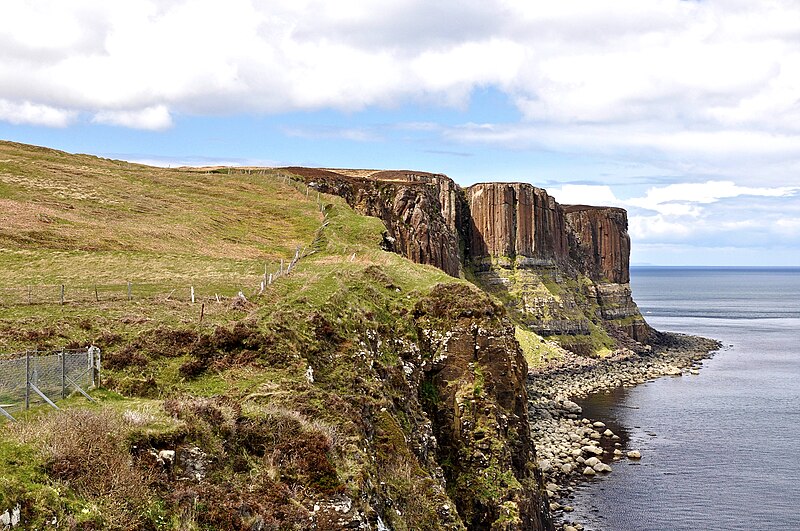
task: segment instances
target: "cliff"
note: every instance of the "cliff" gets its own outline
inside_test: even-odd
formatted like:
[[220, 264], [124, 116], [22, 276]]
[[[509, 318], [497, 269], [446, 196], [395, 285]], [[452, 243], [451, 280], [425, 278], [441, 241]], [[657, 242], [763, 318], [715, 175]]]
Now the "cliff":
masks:
[[570, 205], [564, 207], [566, 221], [569, 229], [570, 255], [574, 263], [578, 265], [582, 273], [595, 281], [625, 284], [629, 282], [629, 268], [630, 240], [627, 230], [627, 212], [620, 208]]
[[287, 168], [316, 190], [340, 195], [358, 212], [380, 218], [386, 226], [385, 247], [417, 262], [436, 266], [455, 277], [465, 272], [480, 286], [503, 300], [513, 319], [538, 335], [555, 337], [566, 347], [580, 354], [601, 353], [622, 345], [636, 347], [636, 342], [648, 343], [653, 331], [644, 320], [631, 296], [629, 281], [630, 240], [628, 236], [626, 211], [616, 208], [560, 205], [545, 190], [526, 183], [481, 183], [462, 189], [445, 175], [405, 171], [322, 170], [303, 168]]
[[[373, 180], [345, 173], [298, 169], [315, 185], [343, 196], [320, 195], [288, 178], [286, 170], [226, 168], [183, 169], [159, 168], [0, 142], [0, 181], [6, 194], [0, 200], [8, 222], [0, 228], [0, 264], [8, 284], [0, 286], [0, 355], [34, 350], [58, 352], [95, 345], [102, 350], [104, 390], [87, 389], [97, 400], [89, 409], [82, 394], [58, 400], [58, 412], [31, 394], [36, 414], [25, 414], [25, 396], [11, 379], [0, 386], [4, 407], [26, 419], [0, 429], [0, 515], [10, 510], [22, 530], [58, 527], [81, 529], [356, 530], [552, 530], [527, 420], [526, 363], [504, 306], [460, 278], [459, 237], [464, 193], [445, 177], [430, 174], [382, 172]], [[39, 385], [55, 399], [59, 384], [40, 374]], [[421, 266], [378, 247], [381, 241], [398, 253], [441, 268]], [[280, 262], [291, 260], [297, 248], [305, 249], [289, 271]], [[58, 272], [60, 291], [46, 284]]]
[[527, 365], [514, 335], [514, 327], [506, 317], [503, 308], [466, 285], [439, 285], [415, 307], [414, 318], [422, 332], [422, 351], [430, 354], [430, 360], [425, 366], [425, 381], [421, 384], [423, 404], [433, 423], [433, 430], [439, 445], [437, 461], [442, 464], [447, 484], [464, 523], [468, 529], [516, 530], [544, 530], [552, 528], [546, 498], [541, 494], [542, 477], [534, 465], [536, 457], [528, 423], [526, 379]]
[[646, 343], [650, 340], [654, 332], [644, 320], [631, 296], [629, 267], [630, 245], [626, 210], [619, 208], [572, 205], [565, 208], [571, 259], [579, 268], [581, 272], [594, 282], [595, 286], [594, 294], [602, 319], [610, 326], [639, 342]]
[[458, 187], [452, 180], [443, 176], [417, 172], [375, 172], [368, 178], [359, 178], [328, 170], [292, 167], [286, 170], [303, 178], [309, 186], [318, 191], [337, 195], [345, 199], [352, 208], [362, 214], [379, 218], [384, 222], [387, 231], [384, 240], [384, 248], [398, 253], [418, 263], [434, 265], [452, 276], [459, 276], [461, 269], [459, 254], [457, 228], [460, 223], [457, 195]]
[[466, 259], [480, 268], [490, 266], [493, 259], [499, 259], [503, 265], [553, 265], [563, 262], [568, 257], [568, 249], [563, 209], [544, 190], [522, 183], [485, 183], [471, 186], [465, 191], [472, 222], [464, 230], [469, 233], [469, 245]]

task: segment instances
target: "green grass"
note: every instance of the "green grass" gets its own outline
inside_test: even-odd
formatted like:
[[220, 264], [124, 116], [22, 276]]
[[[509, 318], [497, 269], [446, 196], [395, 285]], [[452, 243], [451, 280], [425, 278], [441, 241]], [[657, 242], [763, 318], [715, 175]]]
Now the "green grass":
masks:
[[523, 351], [524, 355], [529, 367], [534, 368], [543, 366], [552, 361], [563, 359], [564, 355], [563, 349], [555, 342], [546, 340], [540, 336], [530, 331], [523, 325], [518, 324], [515, 328], [515, 336]]
[[[308, 198], [278, 171], [197, 171], [160, 169], [0, 142], [0, 170], [0, 353], [97, 345], [103, 350], [105, 390], [95, 390], [96, 404], [75, 396], [61, 402], [65, 414], [39, 406], [21, 414], [18, 426], [5, 425], [0, 432], [0, 465], [5, 454], [28, 456], [30, 465], [8, 473], [9, 492], [31, 493], [25, 513], [40, 518], [68, 514], [108, 527], [118, 515], [109, 493], [82, 497], [86, 485], [73, 476], [59, 483], [47, 471], [48, 450], [24, 434], [24, 427], [49, 426], [74, 410], [85, 410], [123, 424], [113, 441], [130, 446], [196, 445], [213, 457], [216, 469], [199, 488], [203, 501], [190, 510], [175, 499], [183, 484], [149, 485], [139, 494], [136, 518], [157, 529], [224, 529], [214, 517], [241, 514], [238, 504], [284, 500], [279, 510], [293, 512], [304, 526], [309, 521], [302, 505], [332, 492], [346, 492], [358, 501], [368, 482], [378, 486], [402, 504], [403, 514], [390, 512], [393, 529], [433, 528], [439, 507], [450, 503], [427, 462], [418, 461], [408, 446], [425, 419], [418, 401], [437, 404], [435, 388], [423, 386], [422, 396], [405, 381], [403, 362], [419, 353], [410, 348], [421, 341], [414, 317], [416, 306], [439, 283], [468, 283], [379, 249], [384, 227], [380, 220], [356, 214], [341, 198], [322, 195], [326, 225], [314, 195]], [[311, 249], [315, 251], [302, 259], [292, 273], [256, 294], [266, 263], [271, 271], [299, 246]], [[27, 305], [25, 288], [66, 285], [66, 305], [40, 300]], [[487, 499], [520, 486], [500, 470], [479, 487]], [[479, 399], [488, 393], [480, 367], [463, 393]], [[242, 289], [250, 301], [240, 305], [215, 294], [230, 295]], [[3, 304], [3, 288], [17, 290], [22, 299]], [[188, 286], [196, 287], [197, 305], [188, 301]], [[126, 287], [134, 282], [134, 300], [127, 300]], [[309, 366], [313, 368], [313, 385], [304, 377]], [[473, 300], [452, 301], [468, 308]]]
[[270, 271], [277, 270], [280, 259], [290, 260], [296, 248], [309, 245], [323, 218], [314, 198], [306, 197], [280, 171], [264, 170], [254, 173], [241, 170], [223, 174], [150, 167], [4, 142], [0, 146], [0, 183], [0, 287], [23, 287], [33, 283], [89, 287], [98, 284], [123, 284], [129, 281], [187, 287], [193, 285], [211, 290], [243, 286], [257, 287], [266, 265]]

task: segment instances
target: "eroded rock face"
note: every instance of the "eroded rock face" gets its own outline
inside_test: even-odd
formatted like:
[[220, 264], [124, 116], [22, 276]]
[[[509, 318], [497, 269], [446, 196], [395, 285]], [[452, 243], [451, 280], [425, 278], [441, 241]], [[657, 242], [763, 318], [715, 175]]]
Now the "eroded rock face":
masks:
[[611, 327], [622, 332], [628, 337], [644, 344], [648, 344], [655, 332], [645, 321], [632, 297], [630, 284], [609, 283], [597, 282], [594, 287], [599, 308], [600, 317]]
[[569, 232], [570, 256], [581, 271], [592, 280], [624, 284], [630, 282], [629, 271], [630, 241], [628, 234], [627, 212], [622, 208], [597, 207], [578, 205], [564, 206], [566, 217], [566, 226]]
[[598, 306], [599, 317], [634, 340], [645, 343], [649, 340], [653, 331], [646, 323], [631, 295], [629, 268], [630, 242], [626, 210], [620, 208], [571, 205], [564, 208], [566, 215], [566, 224], [570, 246], [570, 256], [580, 271], [594, 282], [593, 292]]
[[446, 176], [423, 173], [401, 172], [374, 172], [369, 178], [348, 176], [333, 171], [309, 168], [286, 168], [291, 172], [301, 177], [314, 189], [343, 197], [352, 208], [365, 215], [377, 217], [383, 221], [387, 229], [385, 241], [388, 248], [418, 263], [436, 266], [452, 276], [459, 276], [461, 269], [457, 230], [458, 222], [457, 185]]
[[449, 489], [467, 529], [543, 530], [552, 528], [542, 489], [540, 474], [534, 465], [536, 457], [527, 422], [527, 365], [514, 335], [514, 326], [505, 318], [503, 309], [485, 295], [462, 284], [437, 285], [428, 298], [417, 305], [414, 315], [424, 335], [424, 349], [430, 351], [432, 358], [426, 371], [428, 386], [436, 390], [426, 404], [438, 443], [438, 462], [448, 464], [443, 467]]
[[627, 213], [620, 208], [559, 205], [546, 191], [526, 183], [480, 183], [463, 190], [446, 176], [421, 172], [331, 170], [288, 168], [317, 190], [341, 196], [355, 209], [364, 214], [380, 218], [386, 226], [384, 247], [419, 263], [434, 265], [453, 276], [460, 276], [464, 265], [469, 265], [481, 286], [506, 300], [506, 307], [532, 331], [547, 336], [569, 336], [565, 342], [577, 352], [597, 347], [589, 337], [593, 327], [601, 326], [618, 339], [646, 342], [653, 331], [645, 322], [630, 294], [629, 277], [630, 240], [627, 231]]
[[504, 265], [550, 265], [566, 260], [568, 251], [563, 209], [544, 190], [525, 183], [483, 183], [471, 186], [465, 192], [472, 220], [463, 232], [468, 233], [468, 259], [476, 264], [490, 264], [494, 258]]

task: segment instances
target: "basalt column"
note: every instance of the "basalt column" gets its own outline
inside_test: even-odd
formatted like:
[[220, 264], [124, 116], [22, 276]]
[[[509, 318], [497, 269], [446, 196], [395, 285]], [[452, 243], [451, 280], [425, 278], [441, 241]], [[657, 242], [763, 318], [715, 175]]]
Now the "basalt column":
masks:
[[581, 272], [594, 282], [593, 293], [599, 308], [599, 316], [611, 327], [620, 330], [633, 339], [646, 343], [653, 331], [644, 320], [631, 296], [629, 268], [630, 244], [626, 210], [618, 208], [574, 205], [564, 207], [566, 216], [570, 245], [570, 256]]
[[466, 258], [479, 268], [485, 269], [494, 264], [503, 267], [518, 265], [554, 265], [565, 260], [568, 255], [563, 209], [543, 190], [524, 183], [483, 183], [471, 186], [465, 192], [471, 215], [471, 225], [468, 229], [468, 250]]
[[567, 284], [567, 277], [575, 274], [569, 263], [569, 251], [563, 209], [543, 190], [524, 183], [484, 183], [470, 186], [465, 193], [471, 214], [471, 222], [468, 228], [466, 259], [479, 283], [505, 300], [507, 308], [532, 330], [543, 335], [587, 335], [590, 330], [588, 320], [575, 297], [575, 292]]

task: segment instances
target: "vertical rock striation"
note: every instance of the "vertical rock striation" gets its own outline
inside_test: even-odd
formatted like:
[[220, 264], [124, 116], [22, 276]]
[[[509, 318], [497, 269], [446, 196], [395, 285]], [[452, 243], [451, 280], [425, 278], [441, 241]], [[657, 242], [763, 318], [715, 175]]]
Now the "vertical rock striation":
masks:
[[303, 178], [308, 185], [319, 191], [343, 197], [352, 208], [365, 215], [377, 217], [386, 225], [385, 247], [418, 263], [434, 265], [452, 276], [459, 277], [461, 269], [457, 228], [460, 222], [458, 204], [458, 186], [446, 176], [425, 173], [392, 171], [375, 172], [368, 178], [351, 176], [328, 170], [292, 167], [286, 170]]
[[560, 337], [563, 345], [580, 353], [589, 353], [613, 347], [615, 343], [630, 341], [647, 342], [652, 334], [631, 297], [629, 282], [630, 241], [627, 232], [627, 215], [623, 209], [585, 206], [561, 206], [544, 190], [525, 183], [481, 183], [462, 189], [446, 176], [422, 172], [397, 171], [327, 170], [304, 168], [287, 168], [317, 190], [342, 196], [354, 210], [380, 218], [386, 226], [384, 247], [417, 262], [436, 266], [453, 276], [460, 276], [466, 265], [483, 288], [501, 297], [512, 316], [538, 334]]
[[629, 270], [630, 242], [626, 210], [620, 208], [577, 205], [565, 206], [571, 260], [578, 266], [581, 272], [594, 282], [594, 296], [598, 306], [599, 316], [610, 326], [621, 331], [627, 336], [637, 341], [647, 343], [654, 332], [645, 321], [631, 295]]
[[628, 227], [626, 210], [619, 208], [576, 205], [564, 206], [569, 234], [571, 258], [583, 274], [595, 281], [627, 284], [629, 280], [630, 239], [627, 231]]
[[519, 265], [554, 265], [564, 261], [568, 255], [563, 209], [543, 190], [524, 183], [484, 183], [471, 186], [465, 191], [472, 222], [464, 229], [469, 235], [468, 260], [479, 267], [489, 267], [494, 260], [504, 266]]

